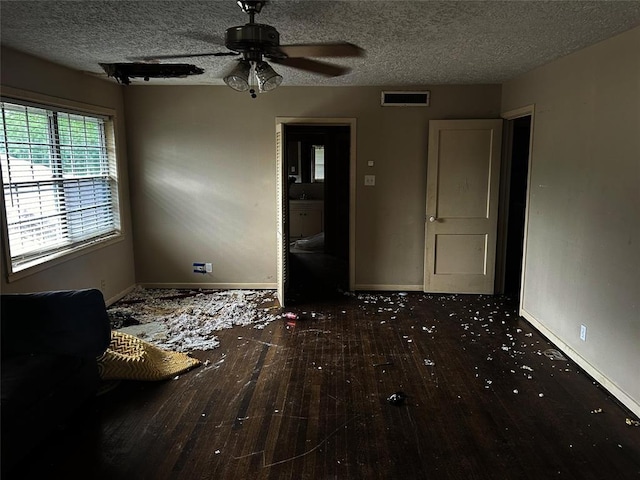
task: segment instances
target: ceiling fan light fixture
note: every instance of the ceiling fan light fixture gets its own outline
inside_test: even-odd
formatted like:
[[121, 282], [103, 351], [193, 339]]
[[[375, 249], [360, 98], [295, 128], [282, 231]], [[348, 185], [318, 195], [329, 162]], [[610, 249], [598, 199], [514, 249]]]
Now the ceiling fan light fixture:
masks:
[[276, 72], [266, 61], [258, 61], [255, 66], [255, 74], [258, 82], [259, 90], [262, 92], [266, 92], [275, 89], [282, 83], [283, 77]]
[[226, 84], [233, 89], [241, 92], [249, 90], [249, 78], [251, 70], [251, 63], [247, 60], [240, 60], [230, 73], [226, 75], [223, 79]]

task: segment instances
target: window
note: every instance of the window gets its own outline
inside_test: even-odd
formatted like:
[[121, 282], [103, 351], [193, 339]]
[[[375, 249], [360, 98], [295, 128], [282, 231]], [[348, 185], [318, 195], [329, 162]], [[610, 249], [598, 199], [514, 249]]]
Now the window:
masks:
[[312, 162], [313, 168], [312, 179], [313, 177], [313, 182], [323, 182], [325, 177], [325, 172], [324, 145], [314, 145], [312, 152], [313, 158]]
[[11, 260], [11, 274], [116, 236], [120, 235], [117, 174], [113, 144], [112, 121], [107, 117], [68, 112], [30, 104], [10, 103], [3, 98], [1, 104], [0, 133], [0, 155], [4, 205], [6, 214], [6, 232]]

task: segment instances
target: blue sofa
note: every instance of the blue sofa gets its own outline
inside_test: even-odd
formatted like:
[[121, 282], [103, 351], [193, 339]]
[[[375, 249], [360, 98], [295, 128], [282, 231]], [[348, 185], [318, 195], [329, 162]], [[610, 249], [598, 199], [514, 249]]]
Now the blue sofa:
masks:
[[84, 402], [96, 394], [100, 382], [96, 357], [104, 353], [110, 341], [110, 325], [102, 292], [96, 289], [61, 291], [21, 294], [4, 294], [0, 297], [1, 321], [1, 423], [2, 471], [7, 472], [55, 428], [60, 425]]

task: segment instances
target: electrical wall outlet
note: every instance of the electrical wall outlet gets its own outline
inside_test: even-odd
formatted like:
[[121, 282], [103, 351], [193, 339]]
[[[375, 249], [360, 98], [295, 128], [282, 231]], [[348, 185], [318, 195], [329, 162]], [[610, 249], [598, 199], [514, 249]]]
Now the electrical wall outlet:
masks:
[[207, 273], [212, 273], [212, 263], [197, 262], [193, 262], [193, 272], [196, 273], [206, 274]]
[[365, 175], [364, 178], [364, 185], [367, 186], [375, 186], [375, 175]]
[[587, 332], [587, 328], [585, 325], [581, 325], [580, 328], [580, 340], [585, 341], [586, 341]]
[[200, 273], [205, 274], [206, 272], [206, 268], [205, 263], [195, 262], [193, 264], [193, 272], [196, 273]]

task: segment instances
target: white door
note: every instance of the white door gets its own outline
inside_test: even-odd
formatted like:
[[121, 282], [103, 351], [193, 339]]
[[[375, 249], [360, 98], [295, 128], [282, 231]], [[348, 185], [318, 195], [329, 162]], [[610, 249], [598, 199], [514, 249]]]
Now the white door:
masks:
[[502, 133], [502, 119], [492, 120], [445, 120], [429, 121], [429, 134], [425, 236], [425, 255], [424, 292], [490, 294], [494, 293], [495, 258]]
[[277, 297], [281, 307], [285, 307], [285, 286], [287, 274], [287, 232], [288, 228], [286, 210], [287, 201], [286, 194], [285, 176], [283, 175], [284, 161], [283, 134], [283, 123], [276, 123], [276, 195], [277, 217], [276, 221], [277, 229], [276, 231], [277, 235], [276, 241], [277, 255]]

